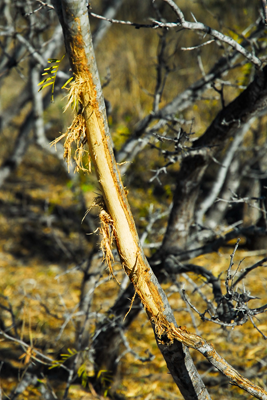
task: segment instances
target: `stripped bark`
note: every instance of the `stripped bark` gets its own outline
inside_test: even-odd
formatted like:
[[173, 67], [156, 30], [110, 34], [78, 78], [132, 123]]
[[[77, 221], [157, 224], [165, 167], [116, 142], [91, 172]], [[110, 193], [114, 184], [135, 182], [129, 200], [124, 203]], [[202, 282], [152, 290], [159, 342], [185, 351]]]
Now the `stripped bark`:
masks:
[[179, 373], [172, 371], [174, 378], [185, 398], [190, 399], [207, 399], [209, 396], [197, 372], [187, 349], [183, 347], [181, 343], [170, 344], [168, 339], [163, 340], [165, 329], [161, 330], [161, 321], [165, 320], [169, 328], [171, 323], [176, 325], [174, 317], [166, 297], [150, 267], [139, 244], [139, 240], [120, 175], [112, 150], [112, 142], [109, 132], [105, 112], [105, 108], [94, 53], [86, 8], [86, 2], [69, 1], [53, 2], [57, 12], [63, 29], [66, 48], [76, 79], [80, 78], [85, 84], [81, 86], [80, 100], [83, 108], [83, 114], [86, 125], [86, 134], [91, 156], [95, 167], [105, 204], [106, 211], [112, 220], [117, 247], [122, 263], [145, 307], [155, 331], [156, 337], [161, 343], [162, 353], [165, 348], [167, 363], [170, 363], [170, 356], [180, 360], [179, 365]]
[[[4, 50], [4, 56], [0, 63], [0, 86], [6, 74], [9, 74], [12, 68], [17, 66], [24, 53], [26, 48], [34, 54], [36, 59], [34, 70], [30, 67], [30, 72], [28, 81], [17, 96], [17, 100], [1, 112], [0, 109], [0, 131], [4, 130], [16, 116], [20, 114], [29, 102], [33, 101], [33, 105], [32, 109], [26, 116], [22, 124], [15, 142], [12, 153], [7, 156], [0, 166], [0, 188], [13, 171], [21, 164], [31, 142], [30, 138], [30, 134], [33, 128], [39, 126], [35, 131], [36, 144], [41, 147], [44, 151], [54, 155], [62, 161], [63, 149], [60, 143], [56, 152], [51, 148], [49, 143], [42, 128], [42, 117], [40, 111], [41, 108], [46, 109], [50, 104], [51, 94], [47, 93], [42, 99], [41, 93], [36, 93], [36, 89], [40, 80], [40, 69], [47, 66], [47, 59], [53, 57], [59, 52], [63, 42], [60, 23], [56, 26], [52, 37], [46, 45], [41, 52], [37, 51], [28, 38], [28, 32], [25, 38], [19, 35], [19, 44], [10, 52], [8, 52], [8, 44], [17, 33], [10, 12], [11, 5], [9, 1], [4, 6], [3, 15], [6, 15], [8, 31], [6, 33], [6, 44]], [[106, 20], [99, 23], [95, 33], [94, 41], [98, 44], [102, 39], [111, 25]], [[112, 4], [107, 7], [103, 15], [114, 16], [122, 4], [124, 0], [113, 0]], [[69, 80], [69, 72], [57, 71], [57, 79], [63, 79], [63, 82]], [[65, 162], [63, 168], [68, 172], [71, 179], [74, 177], [73, 171], [67, 171]], [[61, 91], [55, 90], [55, 98]], [[31, 26], [36, 25], [36, 21], [33, 21]], [[38, 104], [39, 111], [36, 109]]]
[[[103, 204], [98, 200], [101, 205], [100, 218], [108, 236], [111, 231], [114, 236], [122, 264], [145, 308], [154, 330], [157, 342], [170, 371], [182, 394], [187, 399], [210, 399], [209, 395], [193, 363], [187, 348], [191, 347], [197, 349], [214, 365], [230, 378], [232, 382], [257, 397], [263, 399], [267, 399], [267, 393], [241, 376], [220, 357], [211, 346], [198, 336], [190, 333], [183, 328], [178, 328], [166, 296], [159, 284], [144, 255], [143, 250], [140, 245], [134, 222], [112, 149], [112, 140], [109, 132], [105, 110], [105, 106], [96, 64], [91, 35], [86, 1], [70, 0], [54, 0], [53, 2], [63, 29], [65, 44], [75, 78], [70, 92], [74, 96], [71, 100], [80, 102], [82, 113], [80, 132], [85, 128], [87, 141], [103, 197]], [[109, 235], [108, 242], [103, 244], [104, 250], [108, 252], [107, 246], [111, 245]]]

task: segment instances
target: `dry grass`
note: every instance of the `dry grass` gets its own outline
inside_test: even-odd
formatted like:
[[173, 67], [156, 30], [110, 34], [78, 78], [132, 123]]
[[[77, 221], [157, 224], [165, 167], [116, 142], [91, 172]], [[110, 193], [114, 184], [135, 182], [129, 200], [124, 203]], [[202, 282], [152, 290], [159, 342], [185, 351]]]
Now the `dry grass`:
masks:
[[[75, 316], [75, 312], [78, 308], [82, 274], [70, 265], [65, 274], [60, 265], [36, 263], [27, 266], [21, 265], [16, 259], [6, 252], [1, 251], [2, 266], [0, 270], [1, 292], [12, 305], [17, 320], [22, 322], [18, 329], [21, 339], [30, 343], [33, 348], [44, 352], [54, 359], [61, 359], [60, 354], [75, 346], [76, 329], [79, 318]], [[154, 360], [144, 364], [134, 359], [132, 355], [126, 355], [121, 361], [119, 368], [120, 380], [116, 384], [119, 390], [128, 398], [150, 399], [171, 398], [180, 398], [176, 388], [168, 372], [164, 361], [155, 343], [152, 329], [147, 320], [147, 315], [143, 312], [131, 326], [127, 334], [128, 339], [133, 349], [143, 357], [148, 351], [156, 356]], [[266, 345], [259, 333], [248, 323], [242, 327], [238, 327], [233, 330], [224, 330], [217, 326], [209, 323], [203, 323], [196, 317], [197, 327], [203, 337], [214, 344], [217, 351], [226, 358], [228, 362], [242, 370], [250, 367], [266, 354]], [[118, 290], [117, 283], [113, 280], [106, 280], [107, 272], [103, 277], [103, 283], [95, 290], [92, 310], [98, 310], [100, 305], [103, 311], [107, 310], [110, 304], [116, 297]], [[164, 286], [165, 291], [171, 295], [170, 302], [175, 311], [178, 324], [187, 326], [187, 330], [194, 331], [192, 320], [183, 302], [169, 284]], [[3, 340], [0, 344], [2, 358], [14, 367], [20, 369], [22, 374], [26, 367], [22, 358], [24, 351], [18, 346], [7, 340]], [[230, 251], [222, 253], [220, 257], [216, 254], [198, 258], [193, 262], [207, 266], [214, 265], [213, 273], [217, 274], [223, 272], [228, 267]], [[266, 269], [262, 268], [251, 275], [249, 287], [252, 293], [262, 298], [266, 297], [267, 276]], [[182, 277], [180, 280], [192, 302], [201, 306], [198, 294], [192, 294], [192, 288]], [[16, 386], [17, 379], [1, 379], [1, 387], [4, 392], [10, 392], [11, 388]], [[21, 398], [39, 399], [41, 396], [37, 389], [28, 389]], [[235, 398], [242, 393], [239, 389], [223, 388], [223, 395]], [[264, 314], [259, 317], [256, 325], [266, 333], [267, 318]], [[76, 396], [82, 393], [86, 396], [86, 391], [77, 385], [71, 388], [71, 393]], [[192, 354], [196, 364], [204, 361], [203, 357], [194, 350]], [[211, 393], [214, 399], [221, 399], [221, 390], [211, 388]], [[247, 252], [247, 257], [244, 261], [243, 268], [255, 261], [258, 257], [251, 258]], [[11, 324], [10, 315], [2, 310], [1, 315], [7, 325]], [[62, 331], [62, 326], [68, 314], [74, 314], [72, 318]], [[60, 394], [62, 384], [54, 382], [56, 394]], [[211, 298], [211, 290], [207, 286], [202, 289], [206, 295]], [[239, 251], [236, 257], [236, 261], [243, 258], [245, 252]], [[4, 306], [8, 306], [8, 301], [0, 301]], [[258, 384], [264, 384], [260, 378], [256, 380]], [[241, 399], [250, 398], [243, 393]], [[255, 302], [252, 306], [258, 306], [261, 301]], [[198, 277], [190, 276], [198, 282]], [[50, 316], [46, 310], [52, 311]], [[7, 361], [5, 354], [9, 355]], [[260, 273], [261, 279], [257, 279]]]

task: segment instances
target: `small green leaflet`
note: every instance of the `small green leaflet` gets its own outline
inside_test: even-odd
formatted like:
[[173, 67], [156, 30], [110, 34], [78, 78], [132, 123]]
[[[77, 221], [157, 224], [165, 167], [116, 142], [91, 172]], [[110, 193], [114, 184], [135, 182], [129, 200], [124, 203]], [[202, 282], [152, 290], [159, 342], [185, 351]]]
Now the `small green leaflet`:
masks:
[[[48, 63], [51, 64], [57, 64], [50, 67], [44, 69], [44, 73], [41, 75], [47, 77], [39, 83], [38, 86], [40, 86], [38, 92], [42, 90], [46, 87], [52, 85], [51, 98], [51, 102], [54, 102], [54, 89], [56, 77], [58, 70], [60, 62], [62, 61], [65, 56], [65, 54], [64, 54], [61, 59], [56, 59], [54, 58], [48, 59]], [[74, 78], [72, 76], [61, 88], [65, 88], [69, 82]]]
[[73, 78], [72, 76], [71, 78], [69, 78], [61, 88], [61, 89], [65, 88], [68, 84], [69, 83], [70, 83]]
[[61, 354], [61, 360], [53, 360], [52, 365], [48, 368], [50, 369], [57, 368], [55, 367], [60, 367], [65, 361], [71, 357], [75, 356], [78, 353], [76, 349], [72, 349], [68, 348], [68, 353], [66, 354]]

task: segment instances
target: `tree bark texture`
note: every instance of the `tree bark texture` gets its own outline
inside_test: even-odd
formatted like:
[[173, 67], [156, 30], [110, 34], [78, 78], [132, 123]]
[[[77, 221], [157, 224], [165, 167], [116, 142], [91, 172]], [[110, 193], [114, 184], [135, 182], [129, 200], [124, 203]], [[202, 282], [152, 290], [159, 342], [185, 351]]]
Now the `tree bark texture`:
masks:
[[[108, 128], [104, 102], [93, 47], [86, 2], [62, 0], [53, 2], [63, 29], [65, 44], [76, 81], [82, 82], [79, 98], [83, 111], [83, 115], [86, 127], [86, 135], [91, 157], [95, 168], [105, 205], [105, 210], [101, 210], [103, 218], [107, 218], [108, 222], [112, 227], [122, 264], [143, 304], [149, 317], [155, 332], [157, 340], [161, 343], [160, 348], [170, 369], [172, 356], [179, 361], [179, 368], [172, 368], [173, 377], [185, 399], [210, 399], [209, 395], [194, 365], [188, 349], [179, 342], [170, 341], [167, 337], [165, 325], [172, 329], [170, 325], [177, 326], [166, 296], [160, 286], [147, 261], [140, 245], [133, 218], [128, 204], [127, 197], [113, 153], [112, 142]], [[166, 348], [166, 352], [162, 351]]]
[[[193, 363], [187, 347], [195, 348], [199, 351], [236, 384], [261, 399], [267, 399], [267, 394], [260, 388], [243, 378], [219, 356], [211, 346], [198, 336], [187, 332], [185, 328], [178, 327], [175, 320], [166, 296], [148, 263], [141, 248], [134, 221], [128, 204], [127, 197], [114, 156], [112, 148], [112, 141], [108, 127], [103, 96], [95, 58], [91, 35], [86, 0], [54, 0], [53, 2], [63, 29], [65, 44], [72, 68], [75, 80], [71, 87], [76, 97], [72, 99], [76, 105], [78, 100], [81, 106], [82, 126], [78, 129], [85, 131], [91, 158], [93, 162], [102, 194], [103, 200], [98, 202], [101, 210], [99, 214], [103, 230], [107, 235], [103, 247], [107, 255], [110, 242], [110, 231], [114, 237], [122, 265], [134, 286], [136, 292], [140, 298], [151, 322], [157, 342], [173, 377], [185, 399], [211, 399]], [[203, 170], [203, 157], [195, 160], [195, 167], [199, 169], [199, 178]]]

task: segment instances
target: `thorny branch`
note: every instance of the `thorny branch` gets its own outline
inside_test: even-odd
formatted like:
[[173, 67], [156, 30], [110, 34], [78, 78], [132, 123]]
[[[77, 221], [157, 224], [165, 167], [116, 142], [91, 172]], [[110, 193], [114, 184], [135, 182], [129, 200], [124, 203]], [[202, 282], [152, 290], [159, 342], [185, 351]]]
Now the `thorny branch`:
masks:
[[[54, 365], [55, 361], [52, 358], [45, 355], [36, 349], [34, 348], [32, 353], [36, 354], [39, 358], [32, 354], [31, 357], [32, 358], [39, 363], [50, 366]], [[31, 345], [28, 344], [22, 340], [19, 339], [7, 334], [7, 333], [1, 330], [0, 331], [0, 336], [4, 337], [8, 340], [12, 341], [18, 344], [22, 347], [23, 351], [26, 347], [26, 349], [31, 349]], [[63, 364], [59, 366], [69, 372], [69, 369]]]
[[[173, 10], [177, 16], [179, 20], [178, 25], [185, 29], [196, 31], [201, 31], [212, 36], [217, 39], [230, 45], [234, 49], [240, 53], [259, 68], [262, 64], [261, 60], [248, 51], [231, 38], [203, 24], [198, 22], [189, 22], [185, 20], [184, 15], [181, 10], [176, 4], [173, 0], [164, 0]], [[158, 26], [162, 26], [160, 22]]]
[[[226, 43], [245, 57], [259, 68], [262, 66], [262, 61], [257, 57], [248, 51], [233, 39], [210, 27], [199, 22], [190, 22], [186, 21], [182, 12], [180, 8], [171, 0], [164, 0], [173, 10], [177, 16], [180, 22], [175, 22], [169, 23], [153, 20], [153, 24], [139, 24], [128, 21], [125, 21], [113, 19], [108, 19], [101, 16], [90, 11], [89, 12], [90, 15], [96, 18], [109, 21], [111, 23], [134, 26], [136, 29], [145, 28], [151, 28], [155, 29], [160, 28], [165, 28], [170, 29], [179, 27], [190, 30], [195, 31], [199, 31], [204, 32], [205, 35], [209, 35], [222, 42]], [[211, 41], [208, 42], [211, 43]]]
[[[190, 306], [201, 318], [204, 321], [209, 321], [225, 327], [233, 327], [244, 324], [250, 319], [253, 325], [266, 340], [267, 338], [263, 332], [258, 329], [253, 320], [254, 316], [264, 312], [267, 308], [267, 304], [259, 308], [248, 308], [247, 302], [258, 298], [254, 296], [251, 296], [249, 291], [245, 290], [244, 285], [242, 294], [233, 288], [246, 277], [248, 273], [258, 267], [262, 266], [267, 261], [267, 257], [247, 268], [234, 282], [234, 279], [238, 271], [240, 264], [234, 273], [231, 271], [234, 264], [234, 257], [237, 250], [240, 239], [238, 239], [234, 249], [230, 257], [230, 263], [226, 275], [225, 281], [226, 293], [220, 297], [215, 298], [217, 305], [216, 307], [208, 305], [208, 308], [202, 313], [190, 302], [183, 289], [183, 298]], [[210, 319], [205, 316], [206, 312], [210, 315]]]

